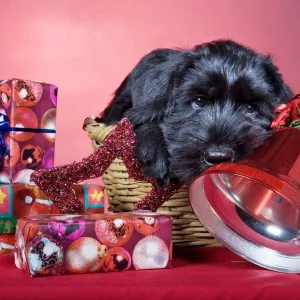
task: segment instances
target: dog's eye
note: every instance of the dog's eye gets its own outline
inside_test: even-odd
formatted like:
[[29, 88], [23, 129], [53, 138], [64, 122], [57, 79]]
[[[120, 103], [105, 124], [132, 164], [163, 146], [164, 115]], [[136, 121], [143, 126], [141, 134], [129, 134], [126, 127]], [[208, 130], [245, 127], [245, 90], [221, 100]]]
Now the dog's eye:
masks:
[[248, 114], [252, 114], [256, 111], [256, 107], [252, 104], [248, 104], [246, 107], [246, 110]]
[[198, 107], [204, 107], [206, 105], [205, 101], [203, 97], [196, 97], [198, 98], [194, 99], [193, 104], [194, 104]]

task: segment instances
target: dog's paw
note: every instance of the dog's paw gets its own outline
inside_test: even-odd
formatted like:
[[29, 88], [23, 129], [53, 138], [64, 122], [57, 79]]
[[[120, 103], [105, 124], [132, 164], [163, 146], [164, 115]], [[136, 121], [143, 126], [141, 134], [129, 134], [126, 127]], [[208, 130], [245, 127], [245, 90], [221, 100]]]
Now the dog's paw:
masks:
[[168, 153], [164, 143], [162, 133], [152, 128], [140, 128], [136, 133], [136, 155], [138, 160], [140, 164], [143, 169], [145, 177], [151, 178], [155, 179], [160, 186], [165, 187], [170, 183], [169, 168], [168, 157]]

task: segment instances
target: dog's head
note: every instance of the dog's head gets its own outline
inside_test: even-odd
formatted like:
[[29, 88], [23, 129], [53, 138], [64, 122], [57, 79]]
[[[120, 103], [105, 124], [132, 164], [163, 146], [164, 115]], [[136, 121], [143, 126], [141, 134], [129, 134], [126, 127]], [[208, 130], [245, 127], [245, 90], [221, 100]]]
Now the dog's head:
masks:
[[251, 153], [255, 148], [262, 144], [271, 133], [270, 126], [273, 116], [274, 108], [280, 103], [286, 102], [292, 97], [292, 93], [288, 86], [284, 83], [280, 74], [269, 56], [265, 56], [231, 41], [219, 41], [199, 46], [190, 51], [182, 52], [182, 60], [177, 71], [169, 75], [174, 77], [175, 86], [168, 102], [167, 110], [162, 127], [170, 157], [170, 165], [173, 176], [182, 180], [188, 182], [212, 165], [228, 161], [236, 161]]

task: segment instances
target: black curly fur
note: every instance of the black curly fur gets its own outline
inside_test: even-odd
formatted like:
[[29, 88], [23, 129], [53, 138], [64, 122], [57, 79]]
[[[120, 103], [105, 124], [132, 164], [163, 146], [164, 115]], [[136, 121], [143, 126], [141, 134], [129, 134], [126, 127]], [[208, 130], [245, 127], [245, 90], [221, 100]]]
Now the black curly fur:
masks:
[[145, 175], [156, 179], [161, 185], [165, 185], [174, 180], [180, 180], [188, 183], [211, 165], [205, 158], [206, 153], [214, 149], [221, 152], [226, 149], [232, 153], [231, 159], [235, 161], [244, 157], [250, 153], [264, 141], [271, 133], [269, 128], [276, 105], [286, 102], [292, 97], [293, 93], [283, 80], [281, 75], [269, 56], [263, 55], [233, 41], [227, 40], [219, 40], [209, 43], [200, 45], [188, 50], [156, 49], [145, 56], [125, 79], [117, 90], [113, 99], [98, 121], [107, 124], [115, 124], [124, 117], [128, 118], [134, 126], [137, 137], [136, 153], [139, 161], [144, 169]]

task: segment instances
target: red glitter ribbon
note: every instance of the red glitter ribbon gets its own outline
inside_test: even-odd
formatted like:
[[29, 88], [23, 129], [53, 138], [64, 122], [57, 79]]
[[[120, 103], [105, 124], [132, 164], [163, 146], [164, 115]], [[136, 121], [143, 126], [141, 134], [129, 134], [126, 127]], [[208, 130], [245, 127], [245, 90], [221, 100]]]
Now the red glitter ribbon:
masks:
[[276, 115], [271, 125], [271, 128], [275, 128], [276, 129], [280, 127], [287, 126], [293, 121], [300, 119], [300, 94], [299, 94], [294, 97], [286, 104], [280, 104], [275, 110]]
[[171, 183], [164, 189], [160, 187], [154, 179], [146, 178], [135, 156], [135, 144], [136, 142], [134, 130], [130, 122], [126, 119], [122, 119], [115, 128], [106, 138], [98, 149], [98, 150], [80, 162], [76, 162], [66, 165], [37, 171], [31, 174], [31, 179], [54, 203], [62, 213], [83, 213], [84, 209], [82, 204], [78, 199], [72, 189], [72, 184], [81, 182], [88, 179], [98, 178], [107, 170], [115, 158], [121, 158], [126, 167], [130, 178], [151, 183], [152, 187], [151, 191], [135, 205], [135, 209], [142, 209], [155, 211], [176, 192], [183, 184]]

